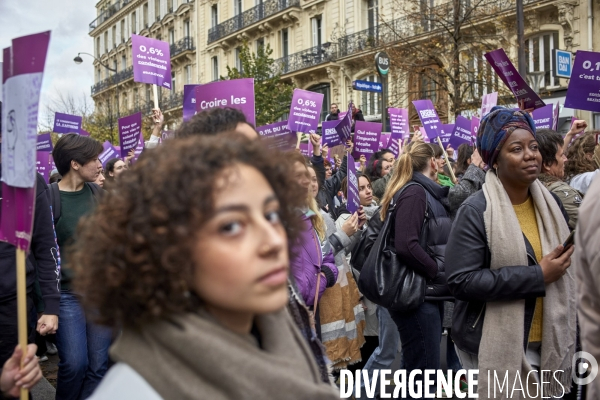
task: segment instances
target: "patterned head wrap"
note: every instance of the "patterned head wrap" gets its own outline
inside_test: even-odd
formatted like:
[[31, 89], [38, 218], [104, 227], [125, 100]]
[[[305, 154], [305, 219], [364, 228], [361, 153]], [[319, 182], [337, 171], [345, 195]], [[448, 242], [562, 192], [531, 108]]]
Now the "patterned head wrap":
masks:
[[483, 160], [488, 166], [493, 167], [502, 147], [510, 135], [517, 129], [523, 129], [531, 133], [535, 137], [535, 125], [533, 120], [528, 113], [499, 106], [495, 106], [481, 121], [478, 131], [476, 142], [477, 148]]

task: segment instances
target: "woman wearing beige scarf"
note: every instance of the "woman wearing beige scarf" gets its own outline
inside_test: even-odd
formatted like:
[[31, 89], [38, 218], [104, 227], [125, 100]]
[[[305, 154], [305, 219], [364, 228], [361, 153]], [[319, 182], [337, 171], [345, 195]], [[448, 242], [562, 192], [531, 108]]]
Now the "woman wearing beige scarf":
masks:
[[91, 399], [142, 399], [147, 400], [170, 399], [333, 399], [337, 397], [334, 387], [323, 382], [309, 346], [286, 311], [288, 300], [289, 246], [298, 236], [299, 221], [295, 211], [304, 197], [292, 177], [291, 168], [282, 155], [270, 152], [258, 142], [236, 136], [202, 136], [169, 141], [139, 161], [80, 228], [72, 259], [78, 267], [78, 289], [85, 297], [84, 303], [95, 311], [101, 322], [119, 329], [121, 333], [109, 353], [116, 362]]
[[[571, 363], [575, 348], [576, 322], [575, 290], [573, 272], [569, 267], [572, 248], [564, 249], [561, 245], [570, 233], [561, 202], [538, 181], [542, 159], [535, 137], [535, 127], [530, 115], [496, 106], [481, 122], [477, 139], [477, 148], [486, 164], [490, 166], [483, 189], [469, 198], [461, 207], [455, 220], [446, 253], [446, 266], [449, 286], [457, 300], [453, 318], [453, 334], [464, 369], [479, 369], [479, 398], [513, 399], [561, 396], [571, 388]], [[508, 382], [500, 389], [506, 376]]]

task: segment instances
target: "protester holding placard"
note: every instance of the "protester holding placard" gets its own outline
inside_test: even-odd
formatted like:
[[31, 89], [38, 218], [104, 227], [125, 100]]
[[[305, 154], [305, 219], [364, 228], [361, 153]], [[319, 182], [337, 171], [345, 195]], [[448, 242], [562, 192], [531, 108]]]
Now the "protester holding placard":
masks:
[[566, 165], [565, 171], [566, 177], [566, 181], [572, 187], [585, 195], [591, 183], [596, 176], [600, 176], [600, 147], [596, 141], [596, 132], [587, 132], [575, 140], [568, 149], [567, 157], [569, 161]]
[[433, 150], [437, 168], [437, 175], [435, 181], [442, 186], [451, 187], [455, 186], [453, 181], [449, 176], [444, 175], [444, 168], [447, 164], [443, 156], [444, 154], [442, 148], [437, 144], [429, 143]]

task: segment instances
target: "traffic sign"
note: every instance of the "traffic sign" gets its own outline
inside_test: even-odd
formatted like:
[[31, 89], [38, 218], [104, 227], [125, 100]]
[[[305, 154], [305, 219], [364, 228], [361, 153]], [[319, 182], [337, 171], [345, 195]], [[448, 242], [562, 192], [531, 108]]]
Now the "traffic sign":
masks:
[[382, 91], [382, 84], [378, 82], [374, 82], [361, 80], [355, 80], [352, 84], [353, 89], [355, 90], [373, 92], [381, 93]]

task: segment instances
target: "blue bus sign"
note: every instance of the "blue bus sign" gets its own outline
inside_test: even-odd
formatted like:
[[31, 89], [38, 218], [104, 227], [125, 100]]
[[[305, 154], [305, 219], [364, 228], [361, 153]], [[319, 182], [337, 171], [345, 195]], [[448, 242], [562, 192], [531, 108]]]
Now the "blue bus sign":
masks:
[[553, 62], [554, 76], [556, 77], [569, 79], [571, 77], [572, 69], [573, 54], [570, 52], [561, 50], [553, 49]]
[[374, 82], [361, 80], [355, 80], [352, 84], [353, 89], [355, 90], [373, 92], [381, 93], [382, 91], [382, 84], [378, 82]]

